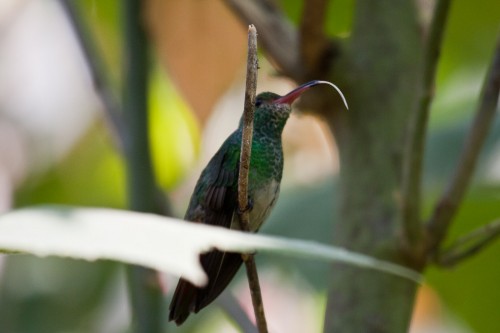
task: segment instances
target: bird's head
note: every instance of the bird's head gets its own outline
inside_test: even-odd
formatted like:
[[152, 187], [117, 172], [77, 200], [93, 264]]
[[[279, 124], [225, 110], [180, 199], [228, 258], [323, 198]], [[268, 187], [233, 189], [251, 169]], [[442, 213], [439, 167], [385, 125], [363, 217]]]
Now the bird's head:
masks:
[[292, 110], [291, 105], [305, 91], [314, 86], [321, 84], [326, 84], [332, 86], [340, 95], [347, 109], [348, 107], [345, 98], [339, 88], [333, 84], [327, 81], [314, 80], [306, 83], [300, 86], [283, 96], [281, 96], [271, 92], [263, 92], [256, 96], [255, 105], [255, 111], [254, 126], [255, 130], [270, 131], [278, 131], [280, 135]]

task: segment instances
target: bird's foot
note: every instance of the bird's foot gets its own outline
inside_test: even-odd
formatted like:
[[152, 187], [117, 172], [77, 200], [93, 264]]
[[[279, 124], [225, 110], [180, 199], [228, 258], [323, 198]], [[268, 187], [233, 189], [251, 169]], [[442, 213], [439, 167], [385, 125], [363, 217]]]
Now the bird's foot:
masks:
[[254, 201], [250, 198], [248, 198], [248, 203], [245, 209], [244, 210], [240, 210], [238, 206], [238, 214], [240, 215], [244, 213], [252, 210], [254, 205], [253, 202]]

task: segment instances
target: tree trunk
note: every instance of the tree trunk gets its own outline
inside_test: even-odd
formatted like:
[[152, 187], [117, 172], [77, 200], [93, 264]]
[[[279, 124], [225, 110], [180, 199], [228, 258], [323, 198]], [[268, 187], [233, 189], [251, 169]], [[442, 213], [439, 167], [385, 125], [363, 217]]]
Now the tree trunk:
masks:
[[[347, 44], [343, 46], [332, 70], [331, 78], [343, 88], [350, 105], [350, 111], [338, 111], [326, 117], [339, 146], [341, 169], [340, 179], [341, 185], [340, 214], [335, 222], [333, 244], [406, 265], [412, 265], [405, 257], [402, 250], [400, 207], [399, 200], [401, 189], [403, 153], [406, 133], [416, 102], [421, 61], [421, 39], [416, 10], [412, 1], [388, 0], [359, 0], [356, 4], [352, 34]], [[324, 326], [324, 332], [405, 332], [409, 326], [417, 285], [404, 279], [336, 263], [333, 267]]]

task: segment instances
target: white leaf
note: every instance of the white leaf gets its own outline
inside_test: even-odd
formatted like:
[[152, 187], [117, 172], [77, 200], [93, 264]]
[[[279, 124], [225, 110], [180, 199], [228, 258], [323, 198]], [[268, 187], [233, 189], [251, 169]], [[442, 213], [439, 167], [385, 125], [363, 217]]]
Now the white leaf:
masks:
[[141, 265], [183, 277], [198, 285], [206, 284], [207, 278], [199, 262], [199, 254], [214, 248], [236, 252], [265, 251], [282, 253], [330, 261], [340, 261], [397, 275], [419, 283], [422, 279], [420, 274], [408, 268], [336, 247], [319, 244], [314, 242], [251, 234], [194, 223], [188, 223], [178, 219], [143, 213], [101, 208], [80, 208], [64, 206], [40, 206], [16, 210], [0, 216], [0, 249], [6, 253], [17, 251], [42, 256], [58, 256], [89, 260], [108, 259]]

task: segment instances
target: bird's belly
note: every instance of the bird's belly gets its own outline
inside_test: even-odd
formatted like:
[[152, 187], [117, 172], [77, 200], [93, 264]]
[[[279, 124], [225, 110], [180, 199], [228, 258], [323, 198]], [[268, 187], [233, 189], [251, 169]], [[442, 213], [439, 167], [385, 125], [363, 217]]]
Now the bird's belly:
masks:
[[[253, 206], [250, 212], [250, 231], [257, 231], [261, 226], [265, 220], [269, 215], [277, 200], [279, 194], [280, 186], [279, 182], [273, 179], [269, 183], [262, 187], [252, 192], [251, 198]], [[235, 213], [231, 225], [231, 229], [240, 229], [238, 217]]]

